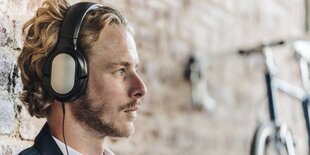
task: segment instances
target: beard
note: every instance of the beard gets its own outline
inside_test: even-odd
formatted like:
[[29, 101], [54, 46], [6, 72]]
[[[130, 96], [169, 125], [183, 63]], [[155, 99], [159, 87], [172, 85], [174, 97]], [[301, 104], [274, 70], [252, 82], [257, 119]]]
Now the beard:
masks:
[[[86, 93], [80, 97], [79, 101], [73, 104], [72, 104], [74, 116], [77, 120], [83, 124], [94, 133], [98, 136], [102, 138], [105, 136], [120, 137], [127, 137], [131, 135], [133, 131], [133, 129], [121, 129], [116, 127], [115, 123], [109, 123], [104, 121], [102, 116], [107, 115], [108, 111], [112, 109], [109, 103], [106, 103], [94, 104], [96, 101], [90, 98], [90, 97], [86, 90]], [[135, 102], [131, 102], [117, 108], [120, 111], [135, 106], [141, 103]]]

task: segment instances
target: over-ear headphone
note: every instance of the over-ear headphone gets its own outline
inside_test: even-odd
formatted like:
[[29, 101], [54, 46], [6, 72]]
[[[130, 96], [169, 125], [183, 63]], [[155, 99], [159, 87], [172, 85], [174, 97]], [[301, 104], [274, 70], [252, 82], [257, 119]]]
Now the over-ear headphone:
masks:
[[101, 6], [101, 5], [95, 3], [85, 2], [81, 2], [75, 4], [70, 7], [66, 13], [61, 25], [57, 43], [55, 46], [54, 50], [49, 53], [46, 58], [43, 70], [43, 78], [44, 86], [48, 94], [52, 96], [54, 100], [55, 99], [62, 102], [71, 101], [76, 99], [85, 91], [88, 79], [88, 69], [87, 62], [85, 57], [82, 53], [77, 47], [77, 43], [78, 37], [82, 22], [85, 16], [88, 12], [97, 8]]

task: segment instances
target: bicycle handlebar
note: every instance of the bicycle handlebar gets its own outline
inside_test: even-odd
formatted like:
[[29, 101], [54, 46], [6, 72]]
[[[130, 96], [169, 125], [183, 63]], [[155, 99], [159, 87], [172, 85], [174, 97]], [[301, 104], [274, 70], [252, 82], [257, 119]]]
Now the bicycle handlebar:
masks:
[[265, 47], [269, 47], [274, 46], [282, 45], [286, 42], [282, 41], [275, 41], [277, 42], [273, 42], [266, 44], [264, 44], [264, 43], [256, 47], [249, 49], [241, 49], [237, 52], [242, 55], [246, 55], [258, 52], [262, 52]]

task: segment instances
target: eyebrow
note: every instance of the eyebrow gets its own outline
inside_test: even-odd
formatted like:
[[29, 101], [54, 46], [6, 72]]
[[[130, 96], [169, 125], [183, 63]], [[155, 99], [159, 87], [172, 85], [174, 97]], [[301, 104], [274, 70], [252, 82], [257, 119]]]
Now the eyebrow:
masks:
[[116, 66], [127, 66], [125, 67], [130, 66], [130, 63], [128, 62], [122, 61], [124, 62], [111, 63], [110, 65], [113, 67]]
[[[132, 65], [131, 63], [124, 61], [121, 62], [111, 63], [109, 66], [112, 68], [119, 66], [121, 66], [128, 67]], [[137, 63], [135, 67], [138, 67], [140, 65], [138, 64]]]

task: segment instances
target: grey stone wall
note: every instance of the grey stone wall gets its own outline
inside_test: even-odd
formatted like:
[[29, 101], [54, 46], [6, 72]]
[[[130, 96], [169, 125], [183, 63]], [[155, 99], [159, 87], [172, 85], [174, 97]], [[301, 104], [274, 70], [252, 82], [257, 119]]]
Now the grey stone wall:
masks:
[[[258, 54], [248, 57], [242, 57], [236, 54], [237, 49], [244, 47], [252, 47], [263, 41], [298, 38], [303, 35], [304, 27], [304, 0], [251, 0], [220, 0], [169, 0], [144, 1], [140, 0], [108, 0], [103, 3], [114, 6], [124, 13], [135, 30], [135, 37], [141, 61], [141, 75], [148, 88], [148, 92], [136, 124], [136, 133], [128, 139], [111, 139], [106, 142], [118, 154], [161, 155], [199, 154], [222, 155], [249, 155], [250, 144], [256, 125], [260, 122], [267, 119], [265, 90], [263, 80], [263, 58]], [[25, 1], [11, 0], [0, 0], [0, 154], [16, 154], [22, 149], [31, 145], [34, 138], [45, 121], [44, 119], [31, 118], [18, 98], [22, 85], [16, 63], [16, 59], [22, 47], [21, 27], [24, 22], [32, 16], [42, 1], [32, 0]], [[199, 56], [203, 68], [202, 72], [210, 95], [216, 102], [216, 106], [213, 110], [201, 111], [192, 108], [190, 102], [190, 87], [183, 77], [183, 69], [189, 55], [194, 53]], [[297, 101], [280, 93], [278, 107], [281, 116], [287, 123], [294, 133], [297, 141], [297, 155], [306, 155], [306, 134], [300, 106]], [[275, 48], [274, 53], [280, 77], [297, 85], [301, 85], [298, 74], [298, 67], [289, 45]]]

